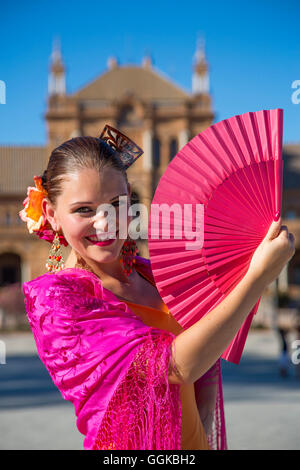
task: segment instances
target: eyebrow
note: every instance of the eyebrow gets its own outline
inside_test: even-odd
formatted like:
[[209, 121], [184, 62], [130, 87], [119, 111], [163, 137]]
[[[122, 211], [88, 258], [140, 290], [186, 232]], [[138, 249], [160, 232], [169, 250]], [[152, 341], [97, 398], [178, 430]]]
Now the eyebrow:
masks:
[[[69, 205], [72, 206], [79, 204], [94, 204], [94, 202], [88, 201], [77, 201], [79, 202], [75, 202], [71, 204]], [[110, 200], [110, 202], [117, 198], [119, 198], [121, 196], [126, 196], [127, 194], [128, 193], [124, 193], [119, 195], [118, 195], [114, 197]]]

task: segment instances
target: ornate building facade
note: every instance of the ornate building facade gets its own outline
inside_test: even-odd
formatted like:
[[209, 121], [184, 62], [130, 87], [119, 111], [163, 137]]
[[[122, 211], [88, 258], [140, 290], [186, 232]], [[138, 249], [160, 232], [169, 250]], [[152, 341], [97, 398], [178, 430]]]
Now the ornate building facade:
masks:
[[[50, 246], [33, 235], [29, 235], [23, 222], [18, 219], [18, 211], [22, 209], [22, 201], [26, 196], [26, 188], [33, 185], [33, 175], [41, 175], [46, 167], [52, 150], [63, 142], [73, 137], [87, 135], [98, 137], [106, 123], [116, 127], [129, 136], [144, 150], [144, 154], [128, 171], [128, 178], [132, 185], [136, 201], [144, 203], [149, 211], [152, 198], [158, 182], [169, 162], [184, 145], [194, 136], [212, 124], [214, 118], [208, 86], [208, 70], [201, 44], [196, 51], [192, 79], [192, 93], [181, 88], [153, 66], [151, 58], [145, 57], [141, 65], [120, 65], [113, 56], [108, 59], [106, 71], [90, 83], [72, 94], [66, 93], [66, 74], [60, 50], [56, 43], [51, 58], [49, 76], [47, 109], [45, 115], [45, 123], [47, 127], [48, 141], [45, 147], [0, 147], [1, 183], [1, 190], [0, 286], [12, 282], [24, 282], [45, 272], [45, 262]], [[139, 242], [140, 255], [148, 256], [146, 244]], [[64, 256], [68, 255], [68, 248], [64, 249]]]
[[[49, 77], [47, 109], [45, 113], [45, 123], [47, 127], [48, 140], [45, 147], [0, 147], [0, 287], [15, 282], [24, 282], [46, 272], [45, 264], [50, 245], [33, 235], [29, 235], [24, 223], [18, 218], [18, 213], [22, 208], [22, 202], [26, 195], [26, 187], [34, 185], [33, 175], [41, 175], [46, 167], [51, 151], [63, 142], [73, 137], [87, 135], [98, 137], [106, 123], [116, 127], [129, 136], [144, 149], [144, 155], [136, 161], [128, 171], [128, 178], [132, 184], [136, 199], [146, 205], [149, 211], [152, 198], [159, 180], [171, 160], [188, 141], [213, 123], [214, 115], [209, 88], [209, 74], [203, 45], [198, 43], [191, 76], [192, 92], [183, 89], [154, 67], [150, 56], [144, 57], [141, 65], [120, 65], [115, 57], [108, 58], [107, 68], [101, 75], [72, 94], [66, 93], [66, 73], [59, 46], [55, 45], [51, 58]], [[290, 265], [280, 277], [281, 289], [288, 289], [288, 284], [293, 284], [296, 292], [300, 281], [300, 145], [285, 146], [283, 210], [286, 223], [296, 236], [297, 252]], [[140, 242], [139, 246], [141, 255], [148, 257], [147, 245]], [[64, 248], [64, 257], [68, 256], [68, 248]]]

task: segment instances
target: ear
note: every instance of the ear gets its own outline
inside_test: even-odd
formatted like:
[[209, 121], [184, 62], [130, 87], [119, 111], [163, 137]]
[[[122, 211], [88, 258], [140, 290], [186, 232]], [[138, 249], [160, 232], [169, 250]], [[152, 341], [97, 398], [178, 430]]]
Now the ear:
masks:
[[58, 222], [55, 208], [47, 197], [45, 197], [42, 202], [42, 207], [43, 215], [46, 217], [50, 224], [53, 230], [57, 232], [60, 230], [60, 225]]

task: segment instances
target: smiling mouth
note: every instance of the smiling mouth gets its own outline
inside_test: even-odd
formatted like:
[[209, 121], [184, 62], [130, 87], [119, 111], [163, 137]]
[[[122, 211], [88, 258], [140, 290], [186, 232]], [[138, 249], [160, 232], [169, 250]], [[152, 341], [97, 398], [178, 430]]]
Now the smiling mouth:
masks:
[[[117, 237], [119, 232], [118, 230], [113, 238], [106, 237], [108, 236], [106, 234], [105, 238], [100, 238], [96, 236], [85, 237], [87, 240], [93, 243], [111, 242], [115, 240]], [[114, 233], [110, 233], [111, 236]]]

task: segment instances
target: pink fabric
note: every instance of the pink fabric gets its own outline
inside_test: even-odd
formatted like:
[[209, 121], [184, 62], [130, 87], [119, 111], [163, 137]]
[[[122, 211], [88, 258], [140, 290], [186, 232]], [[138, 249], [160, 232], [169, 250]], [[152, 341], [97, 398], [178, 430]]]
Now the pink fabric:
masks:
[[[282, 180], [282, 144], [283, 110], [279, 108], [246, 113], [228, 118], [212, 125], [193, 137], [178, 153], [167, 166], [156, 188], [151, 204], [148, 246], [154, 274], [159, 293], [178, 322], [185, 328], [190, 327], [221, 303], [245, 276], [254, 252], [266, 235], [275, 213], [281, 209]], [[227, 348], [221, 353], [221, 358], [239, 365], [252, 319], [259, 306], [260, 297]], [[161, 207], [176, 208], [172, 218], [168, 211], [160, 211]]]
[[[168, 383], [168, 371], [171, 364], [171, 344], [175, 337], [172, 333], [146, 325], [130, 309], [126, 303], [121, 301], [111, 292], [103, 287], [101, 281], [96, 275], [81, 269], [70, 268], [54, 274], [47, 273], [23, 284], [27, 315], [36, 343], [39, 356], [65, 400], [71, 401], [74, 405], [78, 430], [85, 436], [84, 449], [180, 449], [181, 421], [180, 385]], [[220, 399], [215, 402], [214, 416], [221, 417], [221, 425], [217, 423], [217, 439], [208, 438], [212, 448], [226, 448], [226, 442], [223, 403]], [[151, 274], [150, 261], [137, 256], [136, 260], [140, 270]], [[220, 369], [218, 369], [218, 398], [222, 390]], [[205, 375], [202, 379], [205, 386]]]
[[[155, 344], [152, 337], [145, 342], [126, 376], [114, 394], [99, 428], [93, 448], [94, 450], [113, 449], [122, 449], [126, 450], [137, 449], [181, 449], [181, 436], [180, 413], [181, 403], [174, 399], [174, 394], [168, 392], [167, 382], [162, 385], [161, 375], [168, 367], [168, 350], [165, 346], [165, 334], [158, 334], [155, 339]], [[132, 428], [136, 431], [129, 433]]]
[[[227, 445], [226, 428], [224, 407], [222, 379], [221, 364], [221, 357], [205, 374], [194, 383], [196, 401], [202, 422], [206, 416], [209, 424], [209, 431], [207, 432], [207, 436], [210, 448], [214, 450], [227, 450]], [[155, 284], [153, 273], [151, 267], [151, 261], [145, 258], [135, 256], [136, 260], [138, 271], [145, 275], [146, 278], [150, 279], [153, 284]]]
[[[219, 359], [205, 374], [194, 383], [196, 402], [198, 407], [199, 413], [205, 428], [207, 420], [210, 431], [207, 431], [207, 435], [210, 448], [216, 450], [227, 450], [227, 443], [225, 419], [223, 396], [221, 366], [221, 359]], [[205, 412], [203, 417], [202, 415], [202, 411], [203, 407]]]
[[[112, 399], [118, 390], [124, 389], [123, 382], [130, 372], [138, 356], [149, 374], [145, 380], [137, 383], [131, 382], [131, 397], [140, 396], [140, 387], [147, 398], [147, 421], [145, 431], [141, 434], [128, 414], [124, 419], [128, 427], [117, 428], [111, 437], [117, 449], [180, 449], [181, 419], [180, 385], [168, 383], [168, 369], [170, 358], [170, 347], [175, 335], [165, 331], [146, 326], [129, 308], [109, 291], [102, 287], [101, 281], [93, 274], [80, 269], [69, 269], [56, 273], [46, 273], [29, 282], [23, 283], [27, 315], [36, 343], [39, 356], [65, 400], [69, 400], [74, 404], [78, 430], [85, 435], [84, 449], [93, 449], [100, 426]], [[156, 406], [165, 421], [167, 433], [154, 433], [156, 422]], [[132, 403], [130, 395], [127, 402]], [[156, 386], [152, 386], [151, 379]], [[98, 441], [97, 446], [102, 447]]]

